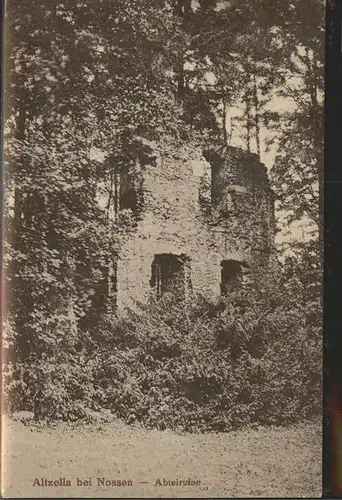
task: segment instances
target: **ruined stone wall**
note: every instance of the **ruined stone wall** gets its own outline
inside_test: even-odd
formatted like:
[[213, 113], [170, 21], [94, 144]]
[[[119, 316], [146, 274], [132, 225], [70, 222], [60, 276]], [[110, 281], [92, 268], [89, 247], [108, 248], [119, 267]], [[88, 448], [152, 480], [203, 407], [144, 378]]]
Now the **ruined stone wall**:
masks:
[[273, 192], [270, 187], [265, 165], [260, 163], [256, 155], [233, 147], [226, 146], [205, 151], [204, 155], [211, 164], [212, 176], [212, 217], [214, 225], [219, 218], [221, 224], [227, 230], [227, 237], [239, 240], [240, 244], [251, 251], [256, 264], [262, 265], [268, 262], [270, 255], [274, 250], [275, 225]]
[[[266, 265], [271, 251], [273, 235], [273, 212], [271, 195], [266, 174], [261, 165], [251, 157], [250, 162], [255, 164], [255, 171], [251, 171], [251, 165], [244, 165], [242, 153], [232, 148], [223, 152], [215, 151], [205, 154], [211, 165], [204, 158], [201, 151], [188, 147], [179, 152], [178, 157], [163, 157], [159, 155], [154, 165], [146, 165], [140, 173], [143, 178], [143, 207], [134, 229], [123, 237], [117, 267], [117, 304], [119, 309], [134, 305], [135, 300], [145, 302], [156, 293], [151, 284], [151, 269], [155, 254], [171, 253], [177, 255], [186, 255], [189, 259], [190, 279], [193, 291], [211, 298], [220, 295], [221, 269], [221, 261], [231, 259], [247, 263], [252, 267]], [[211, 188], [211, 178], [213, 174], [213, 182]]]

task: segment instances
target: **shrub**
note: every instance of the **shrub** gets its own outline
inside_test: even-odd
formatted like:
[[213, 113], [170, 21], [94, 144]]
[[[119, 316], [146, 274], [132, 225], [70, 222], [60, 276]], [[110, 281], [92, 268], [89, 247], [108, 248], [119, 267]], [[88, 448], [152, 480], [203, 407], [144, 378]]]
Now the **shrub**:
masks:
[[75, 342], [65, 343], [63, 352], [56, 350], [54, 356], [7, 367], [6, 378], [8, 399], [13, 409], [34, 409], [36, 418], [45, 417], [51, 419], [87, 419], [96, 410], [107, 409], [128, 423], [140, 422], [149, 427], [181, 429], [191, 431], [224, 431], [248, 425], [282, 425], [312, 416], [320, 410], [322, 365], [320, 315], [313, 322], [300, 295], [300, 285], [287, 283], [270, 285], [260, 284], [253, 289], [240, 292], [212, 303], [200, 297], [188, 308], [180, 308], [170, 295], [147, 306], [141, 305], [139, 312], [129, 311], [124, 318], [103, 317], [103, 327], [85, 337], [81, 351], [74, 350]]

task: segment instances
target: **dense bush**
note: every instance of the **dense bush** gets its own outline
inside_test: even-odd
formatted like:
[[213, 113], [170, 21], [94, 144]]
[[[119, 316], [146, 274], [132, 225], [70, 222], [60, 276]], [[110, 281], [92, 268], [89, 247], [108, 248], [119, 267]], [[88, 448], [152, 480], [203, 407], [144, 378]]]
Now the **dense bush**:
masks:
[[172, 295], [166, 295], [157, 303], [141, 306], [139, 312], [129, 311], [122, 319], [103, 316], [101, 328], [87, 334], [82, 340], [75, 338], [58, 345], [49, 354], [6, 367], [5, 380], [10, 410], [26, 409], [34, 411], [36, 418], [61, 419], [89, 419], [99, 410], [106, 409], [128, 423], [140, 422], [149, 427], [186, 429], [192, 431], [227, 430], [247, 425], [285, 424], [312, 416], [320, 411], [322, 361], [319, 304], [309, 304], [302, 292], [300, 282], [291, 279], [282, 284], [258, 286], [212, 303], [199, 297], [190, 309], [182, 309], [173, 300]]

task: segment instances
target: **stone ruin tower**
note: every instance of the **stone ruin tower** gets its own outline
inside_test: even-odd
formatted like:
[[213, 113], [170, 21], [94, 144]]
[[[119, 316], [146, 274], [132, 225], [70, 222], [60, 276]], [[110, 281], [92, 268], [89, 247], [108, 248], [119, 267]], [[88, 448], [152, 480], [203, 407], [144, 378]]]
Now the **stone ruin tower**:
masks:
[[274, 242], [275, 230], [273, 194], [270, 187], [266, 169], [255, 155], [230, 146], [199, 151], [189, 147], [180, 151], [178, 157], [158, 155], [150, 164], [141, 165], [138, 161], [120, 173], [118, 182], [119, 186], [118, 218], [123, 214], [130, 214], [134, 222], [120, 237], [115, 268], [115, 303], [118, 311], [134, 306], [138, 302], [147, 302], [152, 298], [158, 299], [165, 293], [171, 292], [184, 302], [196, 293], [209, 298], [215, 298], [241, 286], [252, 272], [266, 270], [274, 257]]

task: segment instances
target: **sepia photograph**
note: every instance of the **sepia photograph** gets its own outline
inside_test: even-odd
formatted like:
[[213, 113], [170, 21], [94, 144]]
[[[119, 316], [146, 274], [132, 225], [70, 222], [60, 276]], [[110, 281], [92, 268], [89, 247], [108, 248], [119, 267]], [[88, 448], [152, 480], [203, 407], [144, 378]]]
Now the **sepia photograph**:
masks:
[[325, 6], [324, 0], [44, 0], [6, 0], [4, 23], [4, 207], [2, 381], [2, 498], [321, 498], [322, 490], [323, 312], [323, 142]]

